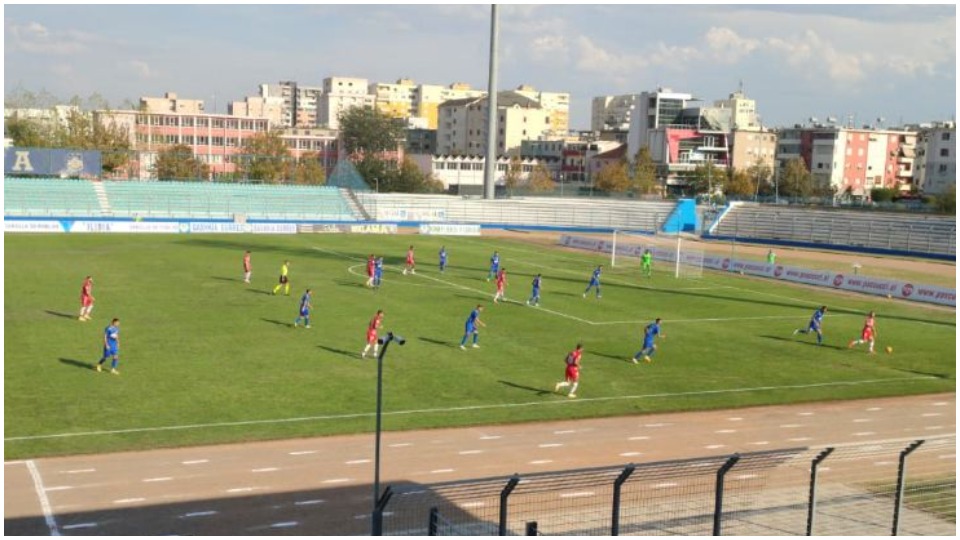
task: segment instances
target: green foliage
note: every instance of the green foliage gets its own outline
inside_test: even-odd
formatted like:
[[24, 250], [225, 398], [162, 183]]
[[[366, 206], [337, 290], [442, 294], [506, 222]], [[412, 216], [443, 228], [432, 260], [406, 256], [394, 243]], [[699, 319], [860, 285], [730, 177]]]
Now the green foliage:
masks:
[[935, 206], [938, 212], [956, 215], [956, 185], [951, 185], [945, 192], [935, 197]]
[[239, 156], [238, 171], [241, 177], [266, 183], [281, 183], [287, 180], [291, 165], [290, 164], [291, 158], [288, 148], [277, 130], [262, 132], [246, 139]]
[[323, 185], [326, 181], [325, 171], [320, 159], [319, 153], [312, 153], [301, 156], [295, 163], [291, 162], [287, 165], [292, 169], [288, 172], [288, 176], [294, 184], [303, 185]]
[[543, 163], [538, 163], [534, 168], [529, 177], [527, 184], [531, 191], [538, 193], [553, 191], [555, 187], [555, 183], [549, 171]]
[[631, 180], [629, 176], [627, 164], [624, 160], [609, 163], [601, 168], [594, 177], [594, 186], [599, 190], [616, 193], [622, 193], [628, 191], [631, 187]]
[[718, 192], [723, 192], [727, 174], [726, 170], [716, 166], [712, 163], [707, 162], [697, 166], [688, 180], [688, 186], [694, 195], [706, 194], [711, 196]]
[[638, 151], [634, 159], [635, 169], [633, 184], [636, 191], [641, 194], [649, 194], [657, 191], [656, 165], [647, 146], [643, 146]]
[[750, 175], [749, 171], [743, 170], [733, 170], [728, 181], [724, 184], [724, 194], [729, 197], [746, 198], [751, 198], [755, 196], [757, 187], [756, 177]]
[[180, 144], [168, 147], [158, 152], [157, 160], [154, 167], [157, 178], [161, 180], [207, 180], [211, 171], [207, 165], [195, 157], [190, 146]]
[[874, 202], [892, 202], [898, 193], [897, 189], [887, 188], [872, 188], [870, 192], [870, 199]]
[[504, 184], [508, 190], [513, 190], [519, 187], [522, 183], [522, 164], [519, 156], [512, 156], [509, 161], [504, 179]]
[[341, 136], [348, 154], [379, 154], [384, 152], [395, 151], [401, 146], [405, 133], [403, 122], [393, 118], [374, 108], [354, 107], [342, 111], [339, 119]]
[[39, 121], [28, 119], [11, 117], [4, 120], [4, 136], [11, 139], [15, 147], [40, 148], [47, 148], [51, 147], [52, 130], [45, 128]]
[[[446, 412], [390, 415], [384, 419], [389, 430], [549, 420], [955, 391], [956, 316], [953, 311], [707, 271], [694, 289], [673, 279], [672, 268], [654, 263], [653, 278], [641, 278], [635, 265], [606, 269], [602, 303], [580, 298], [591, 270], [610, 257], [506, 240], [364, 235], [6, 235], [6, 265], [4, 359], [5, 459], [373, 431], [377, 365], [359, 358], [367, 322], [378, 308], [385, 311], [385, 329], [406, 336], [407, 345], [389, 349], [384, 365], [384, 398], [387, 411], [437, 410]], [[104, 326], [113, 316], [122, 319], [121, 376], [95, 373]], [[554, 383], [563, 377], [563, 357], [580, 339], [585, 346], [580, 402], [552, 393]], [[635, 366], [625, 360], [639, 350], [638, 332], [647, 318], [663, 316], [666, 335], [652, 364]], [[845, 341], [859, 334], [863, 311], [878, 310], [879, 346], [894, 344], [895, 356], [847, 350]], [[493, 285], [483, 280], [494, 248], [512, 273], [505, 304], [492, 306]], [[480, 349], [458, 350], [465, 317], [478, 302], [486, 306]], [[354, 274], [370, 252], [387, 256], [383, 286], [377, 293], [362, 286], [365, 278]], [[815, 305], [830, 305], [822, 348], [809, 337], [791, 338], [792, 329], [805, 326]], [[94, 322], [77, 322], [75, 289], [87, 274], [95, 276]], [[312, 329], [292, 329], [299, 295], [307, 286], [315, 290]], [[533, 274], [543, 273], [545, 311], [523, 306]], [[411, 240], [424, 259], [416, 275], [402, 276], [399, 269]], [[290, 259], [291, 297], [270, 295], [284, 259]], [[120, 432], [133, 429], [248, 421], [260, 422], [232, 427]], [[429, 257], [445, 244], [454, 263], [440, 276]], [[253, 285], [242, 284], [239, 261], [247, 248], [253, 253]], [[16, 437], [111, 430], [110, 435], [11, 440]], [[311, 421], [269, 422], [310, 416]]]

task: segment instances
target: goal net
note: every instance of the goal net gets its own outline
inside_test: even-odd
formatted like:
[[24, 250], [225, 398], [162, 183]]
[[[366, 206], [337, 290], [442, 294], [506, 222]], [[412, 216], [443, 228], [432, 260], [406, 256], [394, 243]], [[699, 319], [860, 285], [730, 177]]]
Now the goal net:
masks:
[[681, 235], [655, 235], [628, 230], [615, 230], [608, 248], [611, 254], [611, 267], [634, 267], [644, 272], [642, 261], [644, 253], [649, 252], [651, 260], [651, 273], [668, 272], [678, 279], [702, 278], [703, 274], [703, 250], [689, 245]]

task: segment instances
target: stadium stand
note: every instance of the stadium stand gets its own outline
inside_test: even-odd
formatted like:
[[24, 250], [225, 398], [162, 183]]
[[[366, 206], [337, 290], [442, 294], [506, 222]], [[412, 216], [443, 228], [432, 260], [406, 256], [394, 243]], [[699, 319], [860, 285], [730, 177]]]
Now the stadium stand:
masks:
[[83, 180], [65, 180], [57, 178], [9, 178], [4, 178], [4, 214], [14, 216], [99, 216], [101, 212], [101, 205], [91, 182]]
[[915, 214], [900, 214], [876, 212], [779, 207], [750, 204], [741, 204], [732, 207], [719, 222], [711, 234], [716, 237], [741, 239], [745, 241], [752, 239], [794, 242], [855, 248], [890, 250], [927, 254], [956, 255], [956, 217]]

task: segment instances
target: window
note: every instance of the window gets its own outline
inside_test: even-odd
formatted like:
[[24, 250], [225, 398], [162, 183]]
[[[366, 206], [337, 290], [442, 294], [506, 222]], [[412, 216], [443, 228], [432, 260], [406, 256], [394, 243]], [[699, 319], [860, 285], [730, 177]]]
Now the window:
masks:
[[460, 163], [459, 166], [459, 170], [470, 170], [470, 163]]
[[944, 148], [940, 149], [940, 157], [949, 157], [949, 149], [947, 148]]
[[219, 118], [216, 118], [212, 119], [212, 127], [215, 128], [223, 128], [224, 126], [224, 120]]
[[224, 144], [224, 138], [222, 137], [212, 137], [211, 140], [211, 146], [223, 146]]
[[182, 137], [182, 140], [183, 144], [190, 146], [194, 145], [194, 136], [190, 135], [186, 135]]
[[942, 174], [947, 172], [947, 165], [945, 164], [940, 164], [938, 168], [938, 172]]
[[181, 126], [186, 127], [192, 127], [194, 124], [194, 117], [183, 117], [181, 120]]
[[197, 118], [196, 121], [196, 127], [208, 127], [209, 125], [209, 119], [205, 118]]
[[951, 137], [950, 136], [950, 132], [943, 132], [941, 135], [941, 140], [944, 141], [949, 141]]
[[196, 145], [201, 146], [206, 146], [209, 144], [208, 139], [208, 137], [204, 136], [197, 136], [196, 139]]

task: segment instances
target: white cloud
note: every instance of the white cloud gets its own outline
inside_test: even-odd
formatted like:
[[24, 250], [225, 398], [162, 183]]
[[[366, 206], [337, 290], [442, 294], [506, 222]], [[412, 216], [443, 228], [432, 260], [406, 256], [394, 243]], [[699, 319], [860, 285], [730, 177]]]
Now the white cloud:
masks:
[[126, 61], [120, 62], [118, 66], [121, 70], [131, 73], [141, 79], [149, 79], [156, 78], [159, 74], [154, 70], [152, 69], [148, 63], [140, 60], [130, 60]]
[[719, 61], [730, 64], [738, 62], [744, 57], [749, 55], [760, 46], [760, 41], [739, 36], [736, 31], [726, 27], [712, 27], [706, 32], [705, 39], [708, 48], [712, 51], [714, 58]]

